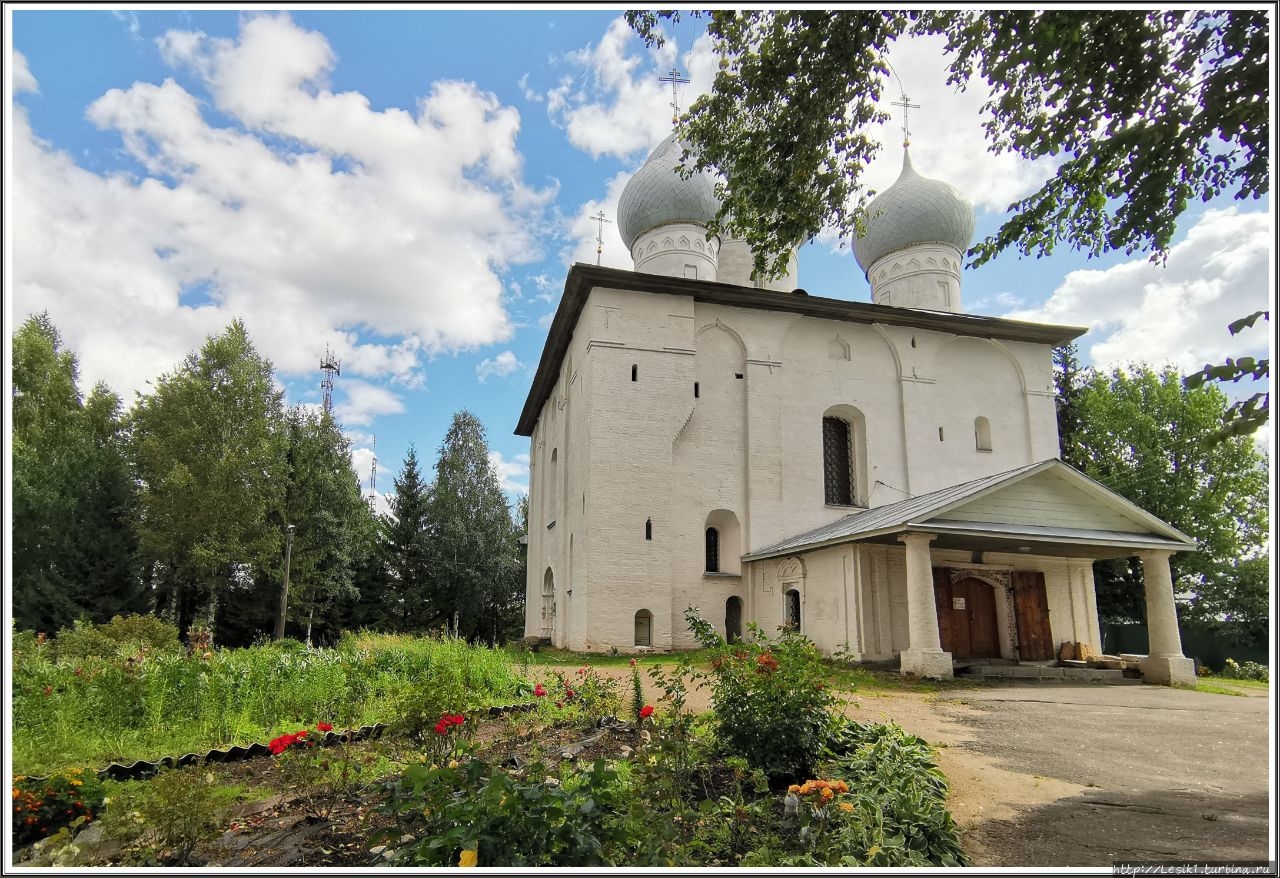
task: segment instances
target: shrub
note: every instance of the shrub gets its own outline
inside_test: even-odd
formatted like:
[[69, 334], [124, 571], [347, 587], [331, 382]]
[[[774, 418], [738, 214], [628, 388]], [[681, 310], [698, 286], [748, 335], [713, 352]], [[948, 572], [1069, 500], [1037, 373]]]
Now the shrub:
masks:
[[174, 865], [187, 865], [196, 846], [220, 833], [227, 811], [239, 790], [217, 785], [213, 774], [198, 767], [182, 769], [165, 769], [148, 780], [122, 785], [118, 794], [113, 793], [104, 827], [108, 833], [127, 847], [137, 848], [128, 855], [150, 864], [162, 859]]
[[474, 759], [460, 767], [411, 766], [402, 777], [388, 785], [383, 812], [394, 816], [398, 826], [385, 834], [395, 839], [408, 830], [418, 839], [395, 853], [395, 866], [596, 866], [629, 863], [634, 838], [622, 813], [626, 795], [617, 772], [598, 759], [589, 770], [563, 766], [558, 777], [548, 776], [544, 764], [532, 763], [521, 777], [494, 770], [484, 760]]
[[711, 659], [712, 702], [717, 734], [725, 748], [746, 758], [750, 766], [762, 769], [774, 782], [804, 779], [810, 775], [826, 741], [830, 708], [836, 702], [825, 685], [825, 671], [819, 650], [801, 634], [785, 628], [773, 642], [751, 625], [748, 640], [727, 646], [711, 626], [691, 608], [684, 615], [698, 642], [715, 650]]
[[82, 817], [86, 823], [92, 821], [101, 809], [104, 797], [103, 787], [93, 772], [75, 768], [43, 778], [20, 776], [14, 778], [12, 801], [13, 845], [21, 847], [46, 837]]
[[1252, 680], [1264, 682], [1269, 682], [1269, 667], [1249, 660], [1241, 664], [1230, 658], [1227, 658], [1220, 676], [1231, 679]]

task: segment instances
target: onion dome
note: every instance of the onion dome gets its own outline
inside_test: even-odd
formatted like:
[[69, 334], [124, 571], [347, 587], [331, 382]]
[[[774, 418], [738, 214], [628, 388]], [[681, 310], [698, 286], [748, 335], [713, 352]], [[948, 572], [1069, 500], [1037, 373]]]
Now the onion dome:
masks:
[[891, 253], [914, 245], [928, 243], [943, 243], [952, 245], [962, 253], [968, 249], [975, 229], [976, 220], [974, 208], [955, 188], [945, 182], [921, 176], [912, 165], [908, 151], [904, 150], [903, 169], [897, 181], [869, 203], [864, 235], [857, 238], [854, 244], [855, 258], [865, 273], [881, 258]]
[[653, 228], [673, 223], [690, 223], [706, 226], [717, 214], [720, 204], [714, 193], [713, 177], [707, 172], [696, 173], [688, 179], [683, 179], [677, 170], [684, 147], [674, 132], [652, 152], [644, 164], [628, 182], [620, 197], [618, 208], [618, 228], [624, 242], [630, 250], [641, 234]]

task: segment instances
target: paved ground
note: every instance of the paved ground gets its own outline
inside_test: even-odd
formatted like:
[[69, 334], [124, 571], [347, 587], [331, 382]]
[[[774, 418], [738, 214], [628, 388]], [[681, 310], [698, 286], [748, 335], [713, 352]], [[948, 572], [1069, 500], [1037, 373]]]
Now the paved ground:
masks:
[[951, 805], [975, 865], [1032, 867], [1109, 866], [1114, 860], [1267, 860], [1268, 850], [1268, 730], [1269, 700], [1265, 692], [1239, 697], [1148, 686], [1022, 684], [950, 690], [931, 696], [900, 694], [862, 697], [853, 714], [871, 720], [891, 719], [940, 746], [940, 764], [953, 783]]

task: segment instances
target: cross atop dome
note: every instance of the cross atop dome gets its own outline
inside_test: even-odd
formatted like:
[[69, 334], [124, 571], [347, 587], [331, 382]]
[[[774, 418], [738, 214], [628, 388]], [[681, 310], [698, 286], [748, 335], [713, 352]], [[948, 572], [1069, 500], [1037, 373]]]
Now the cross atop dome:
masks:
[[660, 82], [670, 82], [672, 89], [672, 101], [670, 105], [673, 111], [672, 122], [673, 126], [677, 125], [679, 116], [677, 86], [679, 84], [687, 84], [691, 81], [683, 76], [678, 68], [673, 67], [671, 71], [665, 76], [658, 78]]

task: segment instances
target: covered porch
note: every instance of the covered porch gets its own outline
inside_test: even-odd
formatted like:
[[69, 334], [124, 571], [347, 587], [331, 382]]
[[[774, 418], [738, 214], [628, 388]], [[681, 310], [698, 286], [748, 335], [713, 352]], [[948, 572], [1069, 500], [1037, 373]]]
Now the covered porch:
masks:
[[[1190, 538], [1058, 460], [1054, 459], [862, 512], [743, 557], [754, 566], [771, 558], [818, 574], [797, 593], [828, 594], [845, 589], [844, 649], [873, 658], [897, 655], [903, 673], [926, 677], [952, 677], [957, 662], [992, 661], [1052, 663], [1062, 642], [1086, 643], [1102, 651], [1092, 571], [1093, 560], [1134, 556], [1142, 559], [1151, 650], [1141, 663], [1143, 678], [1152, 683], [1194, 685], [1194, 662], [1182, 655], [1169, 562], [1172, 553], [1196, 549]], [[844, 582], [819, 582], [820, 571], [835, 569], [826, 559], [836, 554], [856, 560], [840, 562]], [[768, 587], [768, 574], [753, 576]]]

